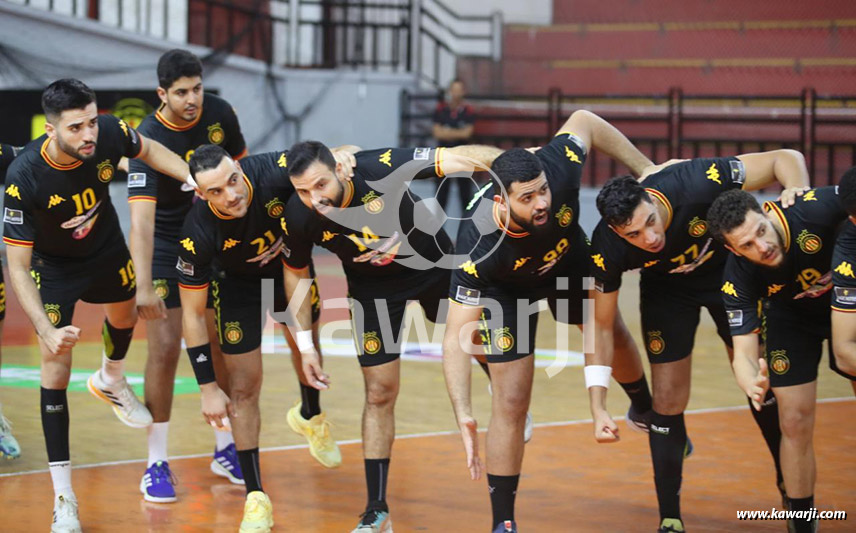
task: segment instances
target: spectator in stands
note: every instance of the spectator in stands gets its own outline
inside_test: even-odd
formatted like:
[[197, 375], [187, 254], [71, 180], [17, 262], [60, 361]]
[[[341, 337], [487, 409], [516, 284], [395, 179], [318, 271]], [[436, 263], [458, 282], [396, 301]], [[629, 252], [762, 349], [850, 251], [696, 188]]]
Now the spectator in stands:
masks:
[[[453, 79], [450, 84], [447, 91], [447, 99], [439, 102], [434, 113], [433, 122], [433, 135], [439, 147], [452, 147], [468, 143], [473, 135], [475, 115], [471, 107], [464, 101], [466, 90], [464, 83], [459, 79]], [[444, 184], [440, 183], [436, 198], [448, 213], [449, 204], [448, 199], [451, 187], [456, 185], [461, 204], [461, 210], [464, 211], [474, 192], [469, 181], [462, 179], [457, 179]]]

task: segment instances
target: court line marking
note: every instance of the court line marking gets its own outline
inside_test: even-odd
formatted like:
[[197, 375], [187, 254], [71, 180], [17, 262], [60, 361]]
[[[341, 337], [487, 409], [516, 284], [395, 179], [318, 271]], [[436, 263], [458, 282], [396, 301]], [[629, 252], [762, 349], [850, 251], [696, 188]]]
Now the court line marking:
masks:
[[[684, 415], [696, 415], [743, 411], [748, 410], [748, 405], [706, 408], [685, 411]], [[125, 460], [89, 464], [71, 467], [74, 470], [133, 464], [145, 464], [148, 459], [131, 459]], [[460, 434], [457, 430], [442, 431], [418, 433], [395, 436], [395, 440], [399, 440], [453, 435]], [[576, 426], [591, 423], [592, 418], [576, 420], [538, 423], [534, 424], [534, 428], [547, 427]], [[308, 444], [292, 445], [261, 448], [259, 452], [269, 452], [286, 451], [300, 449], [308, 449]], [[28, 471], [0, 474], [0, 478], [49, 473], [49, 469], [41, 469]], [[816, 400], [819, 404], [855, 402], [856, 398], [852, 397], [835, 397]], [[169, 457], [169, 461], [210, 457], [211, 453], [203, 453]], [[338, 440], [337, 444], [341, 446], [361, 443], [362, 439]], [[613, 417], [617, 421], [624, 420], [625, 416]], [[480, 428], [479, 433], [487, 432], [487, 428]]]

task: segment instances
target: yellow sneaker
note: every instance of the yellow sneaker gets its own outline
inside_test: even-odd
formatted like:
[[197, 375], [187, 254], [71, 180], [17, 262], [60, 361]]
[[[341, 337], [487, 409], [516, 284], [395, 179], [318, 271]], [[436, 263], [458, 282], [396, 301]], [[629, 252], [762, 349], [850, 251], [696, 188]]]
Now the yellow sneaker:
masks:
[[265, 493], [260, 491], [253, 491], [248, 494], [246, 500], [243, 517], [239, 531], [241, 533], [269, 533], [274, 524], [271, 501]]
[[294, 432], [306, 437], [310, 447], [310, 453], [319, 463], [328, 468], [335, 468], [341, 465], [342, 461], [341, 453], [337, 444], [330, 434], [330, 422], [326, 421], [325, 414], [321, 413], [308, 420], [304, 419], [300, 413], [302, 402], [298, 401], [287, 413], [287, 422]]

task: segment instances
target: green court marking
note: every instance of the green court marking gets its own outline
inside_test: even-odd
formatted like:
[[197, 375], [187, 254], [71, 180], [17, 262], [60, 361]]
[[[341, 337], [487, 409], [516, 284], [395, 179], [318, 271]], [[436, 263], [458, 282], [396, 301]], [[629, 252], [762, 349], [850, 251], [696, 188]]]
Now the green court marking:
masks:
[[[40, 368], [31, 366], [4, 365], [0, 374], [0, 387], [31, 389], [39, 390], [40, 386]], [[94, 373], [95, 369], [72, 369], [68, 390], [74, 392], [87, 392], [87, 379]], [[175, 395], [197, 393], [199, 391], [195, 378], [176, 376], [174, 391]], [[126, 378], [136, 394], [142, 398], [144, 378], [142, 374], [127, 373]]]

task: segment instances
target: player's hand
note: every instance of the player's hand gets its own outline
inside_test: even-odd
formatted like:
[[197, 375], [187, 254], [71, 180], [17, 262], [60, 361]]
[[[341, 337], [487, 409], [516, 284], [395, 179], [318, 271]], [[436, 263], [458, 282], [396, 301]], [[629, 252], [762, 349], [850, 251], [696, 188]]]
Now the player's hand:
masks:
[[304, 376], [309, 386], [313, 387], [319, 390], [327, 390], [330, 385], [330, 379], [328, 375], [324, 373], [319, 355], [314, 349], [310, 352], [301, 352], [302, 366]]
[[228, 397], [219, 387], [215, 381], [201, 386], [201, 393], [202, 413], [206, 422], [216, 429], [226, 431], [230, 430], [229, 416], [235, 416], [234, 410]]
[[63, 355], [69, 353], [79, 339], [80, 329], [74, 326], [69, 325], [61, 328], [51, 328], [47, 333], [42, 336], [42, 340], [53, 355]]
[[671, 159], [663, 163], [651, 165], [644, 168], [640, 176], [638, 181], [642, 181], [648, 176], [655, 173], [659, 172], [665, 168], [674, 164], [686, 161], [689, 159]]
[[164, 301], [159, 297], [152, 287], [144, 288], [138, 286], [136, 297], [136, 304], [139, 317], [146, 320], [165, 319], [167, 315]]
[[347, 151], [334, 150], [332, 153], [336, 162], [341, 164], [344, 172], [348, 180], [354, 176], [354, 169], [357, 164], [354, 154]]
[[794, 187], [786, 188], [783, 190], [777, 200], [780, 201], [783, 208], [786, 208], [793, 205], [796, 201], [797, 197], [802, 196], [806, 191], [810, 190], [810, 187]]
[[758, 372], [750, 386], [745, 391], [747, 395], [751, 400], [753, 407], [760, 412], [770, 386], [769, 377], [769, 372], [766, 359], [762, 357], [759, 360], [759, 367]]
[[459, 422], [459, 427], [467, 458], [467, 464], [472, 480], [476, 480], [480, 479], [481, 474], [484, 469], [479, 453], [479, 442], [477, 428], [477, 421], [470, 416], [463, 417]]
[[613, 443], [619, 441], [620, 439], [618, 426], [606, 410], [599, 410], [594, 413], [593, 418], [595, 439], [599, 443]]

